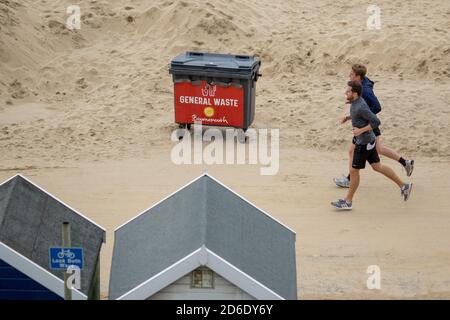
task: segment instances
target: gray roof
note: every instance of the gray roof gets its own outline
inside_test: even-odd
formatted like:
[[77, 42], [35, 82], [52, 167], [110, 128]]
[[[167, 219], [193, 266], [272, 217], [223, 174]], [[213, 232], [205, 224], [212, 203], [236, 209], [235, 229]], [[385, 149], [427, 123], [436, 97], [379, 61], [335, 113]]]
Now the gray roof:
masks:
[[109, 299], [116, 299], [204, 245], [222, 258], [285, 299], [297, 299], [295, 243], [295, 233], [260, 210], [211, 177], [205, 174], [116, 230], [109, 290]]
[[61, 247], [62, 241], [62, 224], [65, 220], [71, 224], [71, 241], [72, 247], [82, 247], [84, 251], [84, 268], [81, 272], [81, 291], [88, 296], [91, 283], [99, 257], [101, 246], [105, 238], [105, 231], [100, 227], [83, 216], [20, 175], [17, 175], [0, 186], [0, 241], [63, 280], [63, 271], [50, 270], [49, 253], [49, 247]]

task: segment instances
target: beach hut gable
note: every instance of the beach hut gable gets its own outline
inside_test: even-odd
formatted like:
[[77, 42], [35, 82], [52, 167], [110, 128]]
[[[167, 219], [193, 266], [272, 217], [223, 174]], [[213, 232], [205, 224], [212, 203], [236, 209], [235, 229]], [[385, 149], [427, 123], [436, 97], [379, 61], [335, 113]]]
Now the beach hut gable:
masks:
[[258, 299], [297, 299], [295, 251], [295, 233], [290, 229], [211, 176], [205, 173], [126, 223], [116, 229], [109, 292], [110, 299], [148, 299], [200, 267], [204, 267], [211, 270], [229, 284], [236, 286], [249, 296]]
[[[99, 295], [97, 281], [94, 289], [94, 281], [98, 276], [98, 266], [101, 247], [105, 240], [105, 230], [95, 223], [22, 175], [17, 174], [0, 185], [0, 241], [4, 247], [2, 252], [9, 255], [9, 260], [0, 254], [0, 258], [4, 263], [6, 268], [14, 268], [46, 287], [53, 288], [57, 280], [62, 281], [64, 273], [60, 270], [54, 270], [50, 268], [49, 248], [54, 247], [60, 247], [62, 243], [62, 223], [68, 221], [71, 227], [71, 246], [82, 248], [84, 257], [84, 265], [81, 271], [81, 285], [80, 294], [91, 298]], [[54, 277], [34, 277], [35, 273], [27, 274], [28, 270], [24, 265], [32, 264], [40, 268], [40, 274], [45, 271]], [[42, 278], [51, 283], [42, 283]], [[54, 294], [59, 292], [52, 289]]]
[[[1, 242], [0, 243], [0, 300], [62, 300], [64, 297], [64, 285], [62, 280], [35, 263]], [[86, 300], [87, 296], [75, 288], [72, 292], [72, 298], [75, 300]]]

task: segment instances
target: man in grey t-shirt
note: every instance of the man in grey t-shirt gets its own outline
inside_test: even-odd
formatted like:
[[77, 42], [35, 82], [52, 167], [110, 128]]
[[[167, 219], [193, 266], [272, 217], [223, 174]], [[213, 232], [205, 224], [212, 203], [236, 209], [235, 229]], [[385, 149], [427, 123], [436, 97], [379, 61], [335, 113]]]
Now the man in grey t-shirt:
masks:
[[405, 202], [409, 198], [412, 188], [412, 183], [404, 183], [390, 167], [381, 164], [376, 148], [376, 137], [372, 130], [379, 126], [380, 122], [376, 115], [372, 112], [366, 103], [361, 97], [362, 87], [360, 83], [356, 81], [349, 81], [346, 93], [346, 99], [351, 103], [350, 110], [350, 118], [345, 120], [352, 120], [353, 133], [355, 146], [355, 150], [353, 155], [352, 166], [350, 170], [350, 184], [347, 196], [343, 199], [339, 199], [330, 204], [338, 210], [351, 210], [353, 197], [359, 185], [360, 177], [359, 170], [364, 168], [367, 160], [374, 170], [386, 176], [398, 185], [401, 190], [401, 194]]
[[[361, 82], [362, 88], [362, 92], [361, 96], [365, 101], [373, 113], [377, 115], [381, 110], [381, 105], [373, 90], [374, 82], [367, 77], [367, 69], [364, 65], [358, 64], [353, 64], [349, 76], [350, 81], [357, 81]], [[378, 154], [385, 156], [399, 162], [405, 169], [407, 176], [411, 176], [414, 168], [414, 160], [410, 159], [409, 160], [404, 158], [394, 150], [381, 143], [381, 131], [379, 127], [372, 129], [376, 137], [376, 145]], [[348, 175], [332, 179], [338, 187], [349, 188], [350, 178], [349, 173]], [[355, 147], [354, 143], [351, 143], [349, 150], [349, 156], [350, 168]], [[346, 119], [351, 118], [347, 116], [342, 119], [340, 123], [344, 123]]]

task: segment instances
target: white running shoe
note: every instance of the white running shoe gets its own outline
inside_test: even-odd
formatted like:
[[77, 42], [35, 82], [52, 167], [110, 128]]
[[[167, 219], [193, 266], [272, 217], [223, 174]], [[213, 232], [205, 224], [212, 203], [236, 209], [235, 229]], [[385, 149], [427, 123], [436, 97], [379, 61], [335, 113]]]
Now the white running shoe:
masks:
[[404, 167], [406, 171], [406, 173], [408, 177], [412, 175], [414, 168], [414, 160], [405, 160], [406, 164]]
[[338, 186], [344, 188], [349, 188], [350, 182], [350, 181], [347, 176], [343, 176], [339, 178], [333, 178], [334, 183]]

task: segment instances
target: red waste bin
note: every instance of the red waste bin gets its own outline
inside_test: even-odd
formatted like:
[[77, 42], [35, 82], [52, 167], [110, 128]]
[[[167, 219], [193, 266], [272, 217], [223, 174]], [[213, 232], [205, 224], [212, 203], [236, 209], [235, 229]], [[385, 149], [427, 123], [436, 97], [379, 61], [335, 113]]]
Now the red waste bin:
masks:
[[255, 111], [255, 99], [256, 81], [260, 75], [259, 70], [261, 63], [258, 57], [250, 56], [218, 54], [196, 52], [187, 52], [176, 57], [172, 60], [169, 72], [173, 75], [174, 89], [175, 121], [182, 127], [188, 128], [195, 122], [200, 122], [204, 125], [233, 127], [245, 130], [253, 123]]

